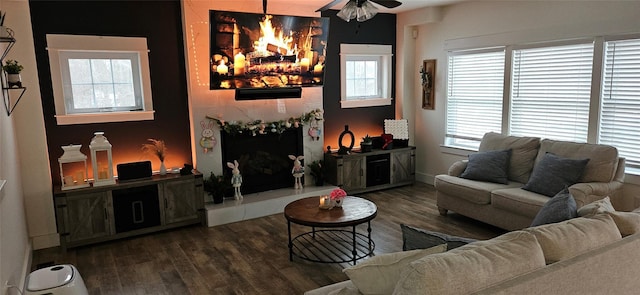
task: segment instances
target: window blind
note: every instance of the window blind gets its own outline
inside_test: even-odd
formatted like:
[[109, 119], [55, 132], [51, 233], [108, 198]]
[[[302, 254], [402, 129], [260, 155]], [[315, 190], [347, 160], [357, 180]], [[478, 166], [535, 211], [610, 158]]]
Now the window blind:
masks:
[[513, 51], [513, 72], [511, 92], [510, 135], [533, 136], [544, 138], [582, 142], [587, 142], [589, 104], [590, 100], [593, 48], [593, 42], [582, 44], [576, 44], [537, 48], [518, 49]]
[[448, 69], [446, 139], [448, 145], [466, 148], [477, 148], [484, 133], [492, 131], [501, 132], [505, 53], [502, 49], [498, 51], [477, 53], [450, 54], [448, 60]]
[[602, 103], [599, 137], [599, 142], [617, 147], [620, 155], [626, 158], [627, 166], [631, 167], [640, 168], [640, 48], [640, 39], [631, 40], [605, 41], [604, 65], [603, 70], [603, 83], [601, 99]]

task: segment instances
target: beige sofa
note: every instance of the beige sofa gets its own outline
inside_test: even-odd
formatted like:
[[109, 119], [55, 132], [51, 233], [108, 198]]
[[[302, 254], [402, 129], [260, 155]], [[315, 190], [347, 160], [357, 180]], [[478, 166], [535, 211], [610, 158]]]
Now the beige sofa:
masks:
[[529, 179], [535, 166], [539, 164], [546, 152], [562, 157], [574, 159], [589, 159], [582, 176], [577, 183], [568, 188], [579, 207], [609, 195], [615, 208], [622, 190], [624, 175], [624, 159], [619, 157], [617, 149], [611, 146], [550, 140], [531, 137], [506, 136], [496, 133], [486, 133], [483, 138], [479, 148], [479, 152], [511, 149], [511, 153], [508, 171], [508, 184], [502, 184], [460, 178], [467, 165], [467, 160], [459, 161], [453, 164], [446, 175], [436, 175], [434, 185], [437, 191], [437, 205], [441, 215], [446, 215], [448, 210], [509, 230], [521, 229], [529, 226], [537, 213], [550, 197], [522, 189]]
[[[392, 294], [396, 295], [411, 294], [624, 294], [637, 294], [640, 284], [638, 277], [640, 269], [640, 212], [606, 212], [587, 217], [583, 217], [507, 233], [491, 240], [475, 242], [443, 253], [429, 254], [415, 260], [405, 261], [401, 258], [381, 259], [371, 264], [366, 260], [355, 266], [361, 273], [354, 275], [348, 273], [351, 280], [326, 286], [306, 292], [305, 295], [335, 294]], [[399, 255], [393, 253], [380, 256]], [[387, 264], [378, 263], [385, 260]]]

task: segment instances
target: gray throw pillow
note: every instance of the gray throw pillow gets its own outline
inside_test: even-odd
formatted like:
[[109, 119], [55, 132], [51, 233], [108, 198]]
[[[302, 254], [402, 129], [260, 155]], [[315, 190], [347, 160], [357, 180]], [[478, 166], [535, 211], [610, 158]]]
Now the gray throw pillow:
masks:
[[564, 189], [548, 201], [544, 205], [537, 214], [532, 222], [531, 227], [546, 224], [555, 223], [577, 217], [577, 205], [575, 200], [566, 186]]
[[575, 159], [563, 158], [547, 152], [540, 161], [535, 166], [529, 180], [522, 189], [552, 197], [562, 190], [566, 186], [570, 186], [576, 183], [581, 177], [589, 159]]
[[413, 227], [405, 224], [401, 224], [402, 235], [403, 239], [403, 251], [419, 249], [426, 249], [443, 244], [447, 244], [447, 251], [476, 241], [475, 239], [460, 237]]
[[460, 176], [462, 178], [474, 180], [485, 181], [504, 184], [508, 184], [508, 172], [510, 160], [511, 149], [504, 150], [480, 152], [469, 155], [469, 160], [464, 171]]

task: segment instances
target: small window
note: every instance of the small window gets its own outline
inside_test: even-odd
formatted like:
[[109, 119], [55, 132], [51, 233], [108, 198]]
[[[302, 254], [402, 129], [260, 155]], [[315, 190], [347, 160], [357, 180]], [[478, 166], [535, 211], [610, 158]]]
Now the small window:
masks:
[[341, 44], [341, 104], [342, 108], [364, 107], [373, 106], [390, 105], [392, 100], [391, 95], [391, 53], [392, 47], [389, 45], [369, 45]]
[[58, 125], [145, 120], [152, 120], [153, 116], [148, 65], [148, 52], [145, 38], [56, 35], [47, 35], [57, 121]]

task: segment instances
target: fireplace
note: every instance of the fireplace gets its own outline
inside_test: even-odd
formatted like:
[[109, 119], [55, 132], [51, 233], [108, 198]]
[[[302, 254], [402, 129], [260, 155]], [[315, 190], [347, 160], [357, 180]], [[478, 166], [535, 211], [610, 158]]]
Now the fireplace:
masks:
[[[281, 134], [276, 133], [258, 134], [254, 135], [245, 133], [231, 134], [222, 131], [221, 140], [223, 171], [226, 178], [230, 178], [231, 170], [226, 166], [227, 162], [238, 161], [243, 179], [242, 188], [242, 195], [283, 188], [293, 187], [294, 179], [291, 172], [293, 161], [289, 159], [288, 155], [303, 156], [303, 141], [302, 128], [293, 128], [285, 131]], [[232, 191], [225, 196], [233, 196]]]

